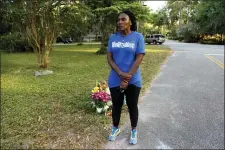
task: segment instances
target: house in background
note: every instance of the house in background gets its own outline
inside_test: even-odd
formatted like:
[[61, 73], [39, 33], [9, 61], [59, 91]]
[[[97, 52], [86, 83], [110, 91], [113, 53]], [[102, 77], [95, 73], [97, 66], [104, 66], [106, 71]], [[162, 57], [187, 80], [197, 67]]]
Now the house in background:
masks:
[[101, 32], [99, 31], [94, 30], [96, 29], [90, 29], [88, 34], [84, 36], [82, 36], [83, 42], [87, 42], [100, 41], [101, 39]]

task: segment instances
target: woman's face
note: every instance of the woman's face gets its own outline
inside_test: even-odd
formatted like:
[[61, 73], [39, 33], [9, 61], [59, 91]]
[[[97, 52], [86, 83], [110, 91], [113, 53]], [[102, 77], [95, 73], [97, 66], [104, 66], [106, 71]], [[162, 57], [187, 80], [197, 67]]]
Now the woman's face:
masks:
[[118, 16], [117, 20], [117, 24], [119, 31], [123, 31], [129, 29], [130, 29], [131, 24], [130, 19], [128, 15], [124, 13], [122, 13]]

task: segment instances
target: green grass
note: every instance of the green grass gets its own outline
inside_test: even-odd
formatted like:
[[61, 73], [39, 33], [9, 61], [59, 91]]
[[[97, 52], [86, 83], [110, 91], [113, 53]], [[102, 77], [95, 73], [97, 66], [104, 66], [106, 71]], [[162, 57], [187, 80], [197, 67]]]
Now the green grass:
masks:
[[[38, 70], [36, 59], [36, 55], [32, 53], [9, 54], [5, 53], [1, 53], [1, 108], [2, 112], [1, 119], [1, 147], [5, 149], [12, 148], [33, 148], [40, 149], [55, 148], [59, 149], [94, 148], [100, 148], [107, 140], [111, 125], [111, 118], [96, 114], [94, 110], [90, 106], [90, 93], [95, 84], [96, 80], [107, 80], [110, 68], [107, 63], [105, 55], [96, 55], [95, 53], [98, 49], [100, 45], [84, 45], [80, 46], [72, 45], [56, 45], [54, 50], [50, 55], [50, 62], [48, 70], [53, 70], [54, 74], [46, 76], [35, 77], [34, 72]], [[164, 46], [158, 46], [146, 45], [147, 52], [141, 67], [144, 85], [142, 91], [142, 95], [145, 89], [149, 86], [151, 81], [159, 70], [160, 65], [170, 53], [169, 49]], [[126, 118], [126, 109], [123, 109], [123, 118]]]

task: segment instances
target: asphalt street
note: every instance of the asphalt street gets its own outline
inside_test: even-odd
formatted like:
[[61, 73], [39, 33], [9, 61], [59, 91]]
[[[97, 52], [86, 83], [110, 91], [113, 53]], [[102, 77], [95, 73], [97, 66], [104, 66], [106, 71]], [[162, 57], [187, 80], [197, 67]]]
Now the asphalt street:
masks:
[[224, 45], [206, 45], [187, 43], [181, 43], [167, 40], [164, 44], [168, 46], [173, 50], [173, 54], [169, 56], [167, 62], [161, 66], [161, 71], [152, 82], [151, 86], [141, 99], [141, 103], [139, 105], [139, 120], [137, 129], [138, 133], [138, 143], [135, 145], [129, 145], [130, 127], [129, 118], [127, 123], [121, 126], [121, 132], [116, 141], [108, 142], [105, 148], [108, 149], [224, 149]]

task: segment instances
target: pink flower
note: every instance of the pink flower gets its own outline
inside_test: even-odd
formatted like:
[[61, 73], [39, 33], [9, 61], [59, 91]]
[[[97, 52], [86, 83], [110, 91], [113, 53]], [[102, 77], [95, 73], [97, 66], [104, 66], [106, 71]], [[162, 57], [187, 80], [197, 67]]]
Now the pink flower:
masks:
[[109, 101], [111, 97], [110, 96], [108, 93], [104, 92], [100, 92], [102, 91], [98, 92], [92, 93], [91, 98], [94, 100], [99, 100], [103, 102], [105, 102]]

